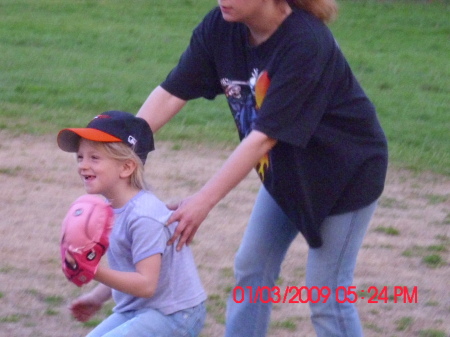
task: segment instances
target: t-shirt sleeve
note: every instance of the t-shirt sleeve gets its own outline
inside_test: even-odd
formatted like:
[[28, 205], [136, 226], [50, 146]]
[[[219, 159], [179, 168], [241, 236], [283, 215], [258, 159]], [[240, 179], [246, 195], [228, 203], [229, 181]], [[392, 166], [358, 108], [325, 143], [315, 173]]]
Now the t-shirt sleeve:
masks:
[[278, 55], [269, 67], [268, 72], [270, 83], [262, 104], [253, 123], [252, 128], [262, 132], [275, 139], [295, 145], [305, 147], [317, 127], [327, 108], [330, 98], [329, 88], [332, 78], [332, 73], [330, 65], [333, 61], [334, 55], [329, 45], [312, 34], [301, 41], [288, 44], [283, 49], [278, 51]]
[[165, 232], [164, 225], [148, 217], [138, 217], [129, 227], [129, 234], [131, 237], [133, 262], [134, 264], [146, 258], [156, 254], [163, 254], [168, 240]]
[[172, 70], [161, 84], [163, 88], [172, 94], [182, 99], [187, 100], [203, 97], [208, 99], [212, 99], [222, 91], [214, 63], [213, 54], [214, 44], [219, 43], [212, 32], [214, 23], [217, 19], [217, 10], [212, 10], [195, 29], [191, 37], [189, 45], [181, 56], [177, 65]]

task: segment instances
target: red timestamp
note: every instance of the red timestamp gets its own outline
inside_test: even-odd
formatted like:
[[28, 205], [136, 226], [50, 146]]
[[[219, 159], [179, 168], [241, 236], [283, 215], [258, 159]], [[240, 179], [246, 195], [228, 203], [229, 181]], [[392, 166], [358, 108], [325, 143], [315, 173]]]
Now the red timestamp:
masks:
[[264, 286], [252, 287], [248, 286], [246, 287], [236, 286], [233, 290], [232, 297], [234, 302], [239, 303], [246, 301], [250, 303], [255, 303], [259, 302], [264, 303], [325, 303], [329, 300], [334, 300], [339, 303], [354, 303], [359, 300], [365, 300], [369, 303], [418, 303], [418, 287], [416, 286], [409, 288], [405, 286], [394, 286], [390, 287], [386, 286], [379, 287], [371, 286], [364, 289], [359, 289], [355, 286], [350, 286], [346, 287], [342, 286], [333, 289], [326, 287], [287, 286], [283, 288], [277, 286], [273, 287]]

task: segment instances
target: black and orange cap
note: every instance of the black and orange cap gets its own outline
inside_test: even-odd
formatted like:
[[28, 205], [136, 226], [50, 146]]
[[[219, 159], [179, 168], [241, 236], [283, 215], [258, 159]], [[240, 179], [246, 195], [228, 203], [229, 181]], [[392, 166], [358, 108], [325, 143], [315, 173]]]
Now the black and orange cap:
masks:
[[81, 138], [99, 142], [122, 142], [131, 147], [141, 160], [145, 163], [148, 153], [154, 150], [154, 145], [153, 134], [148, 124], [145, 120], [130, 113], [121, 111], [107, 111], [97, 116], [84, 128], [67, 128], [62, 130], [58, 133], [57, 140], [58, 145], [63, 151], [70, 152], [77, 152]]

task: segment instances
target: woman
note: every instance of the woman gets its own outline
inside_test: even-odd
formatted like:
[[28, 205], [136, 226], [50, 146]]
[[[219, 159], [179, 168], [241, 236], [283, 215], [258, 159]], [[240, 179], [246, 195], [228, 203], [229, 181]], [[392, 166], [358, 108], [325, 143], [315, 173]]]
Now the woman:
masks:
[[[358, 251], [384, 185], [387, 163], [387, 144], [374, 107], [363, 91], [325, 23], [333, 19], [337, 11], [336, 2], [329, 0], [222, 0], [195, 29], [188, 47], [164, 82], [152, 92], [138, 113], [155, 132], [181, 110], [186, 101], [200, 97], [211, 99], [222, 93], [226, 95], [241, 141], [219, 171], [195, 194], [181, 202], [169, 220], [180, 222], [169, 244], [177, 243], [177, 249], [191, 242], [199, 226], [212, 208], [255, 167], [263, 183], [257, 198], [235, 262], [236, 285], [255, 294], [259, 286], [273, 287], [279, 274], [281, 264], [291, 243], [298, 233], [302, 234], [310, 247], [307, 262], [306, 287], [328, 288], [332, 294], [351, 285]], [[310, 303], [312, 321], [318, 336], [362, 336], [362, 330], [356, 309], [344, 292], [340, 292], [338, 301], [334, 295], [324, 302]], [[248, 292], [243, 303], [236, 303], [230, 299], [227, 308], [226, 336], [264, 336], [267, 332], [271, 308], [271, 303], [250, 303]]]

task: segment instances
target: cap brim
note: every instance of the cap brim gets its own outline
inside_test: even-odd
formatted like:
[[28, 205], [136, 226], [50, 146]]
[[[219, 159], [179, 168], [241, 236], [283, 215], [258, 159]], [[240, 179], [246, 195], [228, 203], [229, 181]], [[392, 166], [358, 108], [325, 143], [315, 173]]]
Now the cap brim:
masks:
[[94, 141], [103, 142], [121, 142], [122, 140], [109, 134], [99, 130], [91, 128], [68, 128], [60, 131], [57, 137], [57, 141], [58, 145], [63, 151], [70, 152], [77, 152], [79, 144], [80, 139], [82, 138]]

